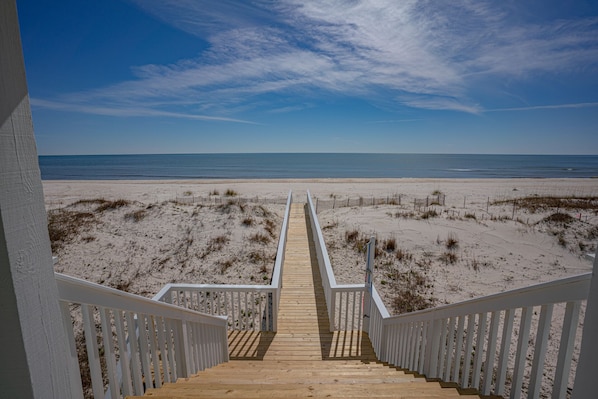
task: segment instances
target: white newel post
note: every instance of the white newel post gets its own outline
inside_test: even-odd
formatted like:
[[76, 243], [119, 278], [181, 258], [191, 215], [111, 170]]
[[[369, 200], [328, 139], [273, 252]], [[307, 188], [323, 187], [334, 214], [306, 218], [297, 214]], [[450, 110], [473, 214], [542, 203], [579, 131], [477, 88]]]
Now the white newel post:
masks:
[[0, 318], [2, 322], [0, 337], [2, 348], [0, 367], [1, 397], [20, 398], [71, 398], [67, 368], [67, 346], [58, 299], [58, 293], [55, 281], [36, 147], [34, 137], [15, 0], [0, 1]]
[[572, 399], [581, 399], [594, 397], [596, 390], [596, 378], [598, 375], [598, 345], [598, 247], [594, 259], [592, 277], [585, 315], [581, 348], [579, 361], [577, 366], [575, 382], [572, 395]]
[[365, 286], [366, 290], [364, 300], [364, 307], [363, 312], [364, 316], [363, 326], [363, 330], [369, 334], [370, 332], [371, 305], [372, 297], [372, 274], [374, 266], [375, 254], [375, 237], [372, 236], [369, 241], [367, 245], [367, 258], [366, 263]]

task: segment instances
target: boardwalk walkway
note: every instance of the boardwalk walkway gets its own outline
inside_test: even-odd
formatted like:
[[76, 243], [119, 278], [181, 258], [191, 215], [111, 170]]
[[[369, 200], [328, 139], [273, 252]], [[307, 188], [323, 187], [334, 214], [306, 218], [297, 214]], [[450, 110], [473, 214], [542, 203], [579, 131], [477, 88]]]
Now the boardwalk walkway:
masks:
[[175, 384], [166, 384], [163, 388], [147, 390], [146, 395], [164, 399], [233, 397], [240, 398], [288, 397], [323, 397], [352, 398], [361, 397], [440, 398], [460, 398], [456, 388], [442, 388], [438, 382], [430, 382], [381, 363], [377, 361], [367, 334], [357, 331], [330, 332], [323, 290], [312, 240], [306, 217], [304, 203], [292, 204], [283, 274], [283, 288], [281, 293], [277, 332], [230, 331], [229, 336], [230, 361], [199, 373], [194, 377], [180, 380]]
[[304, 204], [292, 204], [287, 245], [283, 273], [283, 288], [281, 294], [278, 321], [278, 329], [277, 333], [265, 332], [233, 331], [229, 332], [229, 349], [231, 359], [287, 360], [291, 361], [306, 360], [315, 360], [348, 359], [368, 361], [377, 361], [367, 335], [359, 331], [330, 332], [326, 306], [313, 241], [307, 225]]

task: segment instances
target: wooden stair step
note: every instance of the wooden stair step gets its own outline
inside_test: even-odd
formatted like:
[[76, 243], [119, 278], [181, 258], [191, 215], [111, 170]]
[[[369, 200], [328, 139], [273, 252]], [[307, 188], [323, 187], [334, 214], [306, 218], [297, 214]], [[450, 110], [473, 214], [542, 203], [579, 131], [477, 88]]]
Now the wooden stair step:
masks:
[[244, 360], [238, 360], [220, 364], [208, 370], [215, 370], [221, 368], [231, 369], [232, 368], [269, 368], [285, 370], [286, 369], [331, 369], [354, 368], [362, 369], [377, 368], [387, 369], [388, 368], [393, 370], [396, 369], [381, 362], [364, 362], [357, 360], [342, 360], [320, 361], [289, 362], [280, 360], [266, 361]]
[[438, 383], [429, 383], [425, 382], [413, 382], [378, 384], [292, 384], [227, 384], [209, 385], [186, 383], [166, 384], [160, 389], [151, 389], [146, 392], [146, 396], [163, 399], [168, 398], [219, 398], [224, 397], [247, 398], [292, 397], [296, 398], [305, 397], [322, 397], [345, 398], [367, 397], [410, 398], [440, 398], [448, 399], [460, 397], [456, 389], [440, 387]]
[[392, 375], [409, 376], [409, 378], [415, 378], [413, 374], [407, 374], [403, 371], [390, 368], [386, 368], [344, 367], [338, 366], [330, 369], [316, 368], [309, 369], [307, 368], [299, 369], [292, 368], [284, 369], [264, 368], [257, 366], [250, 368], [246, 367], [242, 369], [238, 368], [212, 368], [203, 371], [196, 376], [208, 375], [241, 374], [245, 375], [256, 374], [266, 371], [277, 374], [287, 374], [292, 373], [295, 375], [307, 374], [305, 375], [329, 375], [333, 376], [342, 375], [370, 375], [374, 374], [379, 375]]
[[283, 375], [274, 374], [269, 376], [249, 375], [241, 375], [234, 378], [230, 376], [216, 375], [209, 375], [203, 376], [192, 381], [181, 381], [176, 384], [211, 385], [226, 384], [251, 384], [257, 381], [261, 384], [297, 383], [298, 379], [305, 379], [305, 383], [316, 384], [369, 384], [408, 383], [413, 382], [414, 379], [407, 376], [395, 375], [397, 376], [377, 375], [344, 375], [334, 376], [326, 375], [322, 376], [305, 373], [298, 375], [294, 373], [288, 373]]
[[[278, 373], [266, 373], [262, 370], [250, 372], [241, 372], [237, 370], [234, 376], [229, 371], [225, 372], [203, 373], [197, 377], [195, 383], [218, 382], [248, 383], [258, 381], [262, 383], [274, 381], [280, 381], [281, 378], [291, 378], [297, 381], [308, 381], [313, 383], [336, 382], [354, 382], [357, 380], [367, 383], [369, 379], [376, 379], [385, 382], [390, 382], [413, 381], [416, 377], [404, 373], [388, 371], [389, 372], [379, 372], [375, 371], [365, 372], [358, 370], [349, 370], [333, 372], [311, 371], [295, 371], [291, 370]], [[242, 382], [246, 380], [250, 380], [247, 382]]]
[[266, 360], [253, 362], [240, 360], [238, 361], [232, 361], [205, 370], [200, 373], [208, 373], [217, 372], [221, 370], [226, 371], [239, 369], [250, 372], [253, 370], [266, 370], [270, 369], [282, 372], [293, 371], [326, 372], [333, 373], [356, 370], [365, 373], [373, 371], [388, 372], [394, 373], [399, 372], [404, 373], [403, 371], [391, 366], [380, 363], [369, 363], [356, 364], [345, 361], [307, 361], [299, 363], [295, 362], [269, 361]]

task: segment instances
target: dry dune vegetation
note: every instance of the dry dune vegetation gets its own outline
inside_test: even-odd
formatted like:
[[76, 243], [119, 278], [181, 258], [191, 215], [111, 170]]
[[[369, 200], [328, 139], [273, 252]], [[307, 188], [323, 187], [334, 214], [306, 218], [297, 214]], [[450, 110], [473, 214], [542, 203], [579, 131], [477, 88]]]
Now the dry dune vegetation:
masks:
[[589, 271], [592, 265], [583, 255], [593, 252], [598, 241], [597, 186], [595, 179], [437, 180], [416, 179], [364, 180], [321, 181], [141, 182], [44, 182], [54, 254], [59, 257], [55, 270], [150, 297], [168, 282], [248, 284], [268, 282], [273, 266], [286, 195], [291, 187], [296, 201], [303, 202], [306, 188], [312, 191], [337, 279], [341, 283], [363, 282], [365, 259], [365, 241], [376, 235], [378, 245], [374, 280], [391, 312], [403, 312], [437, 304], [449, 303]]
[[236, 191], [230, 190], [221, 195], [213, 193], [214, 203], [204, 205], [190, 201], [173, 200], [154, 203], [125, 199], [109, 200], [101, 198], [81, 199], [64, 206], [48, 211], [50, 237], [54, 255], [58, 257], [56, 271], [129, 292], [152, 297], [165, 283], [176, 282], [197, 283], [268, 284], [273, 267], [284, 206], [251, 202], [238, 198]]
[[377, 238], [374, 281], [391, 313], [397, 314], [425, 308], [438, 304], [452, 303], [480, 296], [589, 271], [592, 264], [584, 258], [588, 252], [595, 252], [598, 236], [598, 197], [525, 196], [520, 198], [493, 200], [488, 198], [485, 204], [473, 203], [460, 207], [445, 205], [437, 201], [428, 201], [428, 206], [413, 206], [418, 201], [384, 201], [390, 203], [371, 206], [347, 206], [320, 211], [319, 216], [334, 271], [340, 283], [357, 283], [363, 280], [367, 243], [372, 236]]

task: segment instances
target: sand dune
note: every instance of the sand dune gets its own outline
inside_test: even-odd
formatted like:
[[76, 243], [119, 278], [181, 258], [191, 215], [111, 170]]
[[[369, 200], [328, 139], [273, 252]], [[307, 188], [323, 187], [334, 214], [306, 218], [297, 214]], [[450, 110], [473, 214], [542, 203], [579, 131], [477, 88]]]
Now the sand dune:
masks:
[[[393, 266], [402, 262], [395, 262], [397, 248], [412, 258], [411, 264], [430, 262], [428, 273], [434, 285], [433, 295], [439, 303], [448, 303], [488, 293], [489, 289], [498, 291], [589, 271], [592, 265], [583, 256], [596, 248], [598, 217], [596, 209], [562, 209], [572, 219], [565, 222], [545, 220], [560, 210], [547, 207], [531, 210], [507, 201], [532, 196], [598, 196], [598, 182], [594, 179], [502, 179], [488, 180], [466, 179], [331, 179], [327, 180], [183, 181], [44, 181], [44, 190], [47, 207], [51, 210], [63, 208], [73, 212], [88, 212], [94, 217], [69, 243], [56, 251], [59, 260], [56, 270], [113, 286], [126, 285], [134, 292], [151, 295], [167, 282], [236, 283], [260, 282], [271, 269], [286, 195], [292, 188], [295, 201], [304, 201], [307, 188], [318, 203], [320, 222], [324, 229], [337, 279], [342, 282], [362, 282], [364, 257], [349, 248], [344, 234], [355, 230], [364, 236], [377, 235], [379, 242], [395, 239]], [[106, 201], [127, 200], [127, 206], [95, 212], [100, 198]], [[391, 288], [390, 279], [379, 272], [375, 277], [383, 292]], [[451, 234], [458, 242], [454, 249], [447, 251], [446, 242]], [[433, 209], [439, 215], [423, 219], [422, 214]], [[443, 205], [432, 205], [439, 193], [443, 196]], [[367, 205], [372, 199], [393, 205]], [[455, 259], [440, 260], [443, 254], [454, 253]], [[259, 242], [255, 236], [266, 235], [269, 242]], [[389, 265], [389, 251], [383, 251], [384, 261]], [[210, 245], [220, 249], [205, 254]], [[226, 205], [240, 200], [247, 205]], [[135, 211], [142, 218], [136, 222]], [[430, 206], [421, 205], [427, 199]]]

